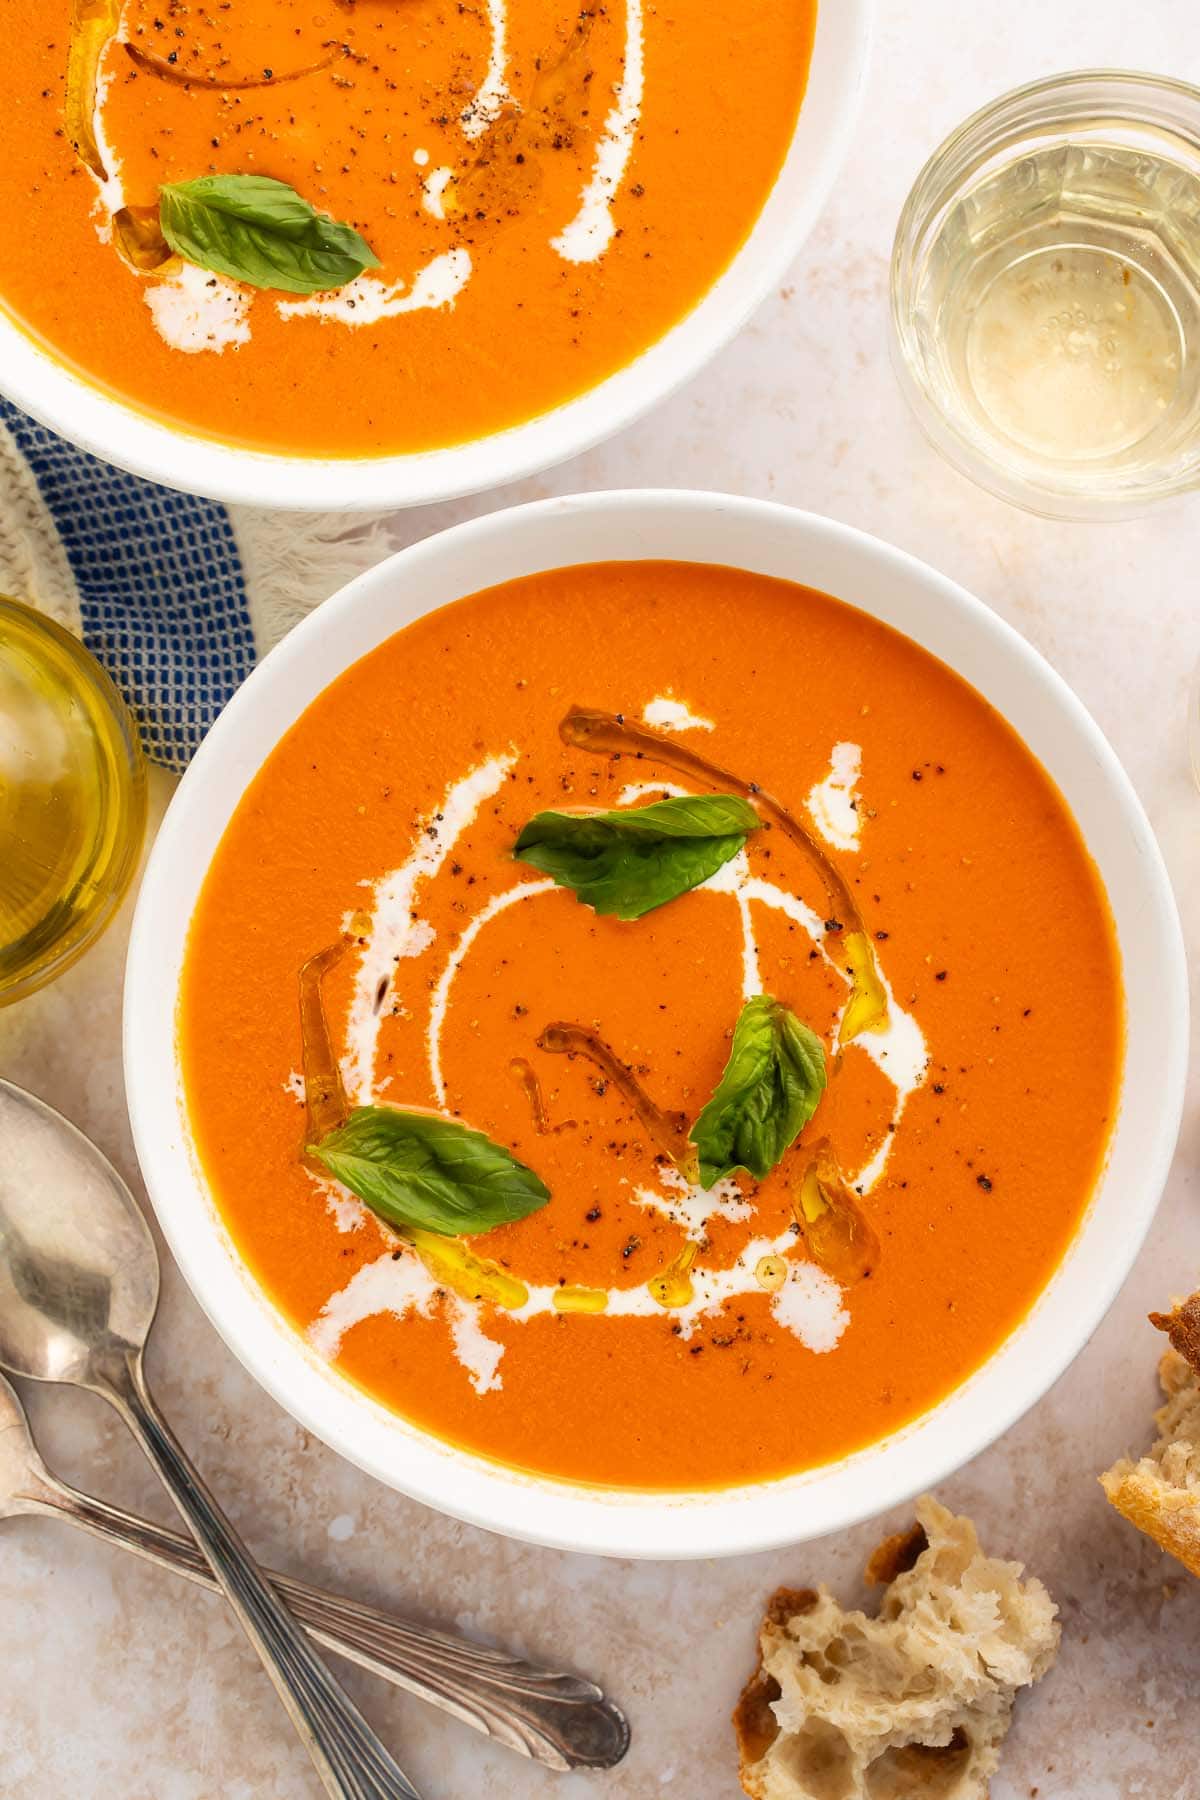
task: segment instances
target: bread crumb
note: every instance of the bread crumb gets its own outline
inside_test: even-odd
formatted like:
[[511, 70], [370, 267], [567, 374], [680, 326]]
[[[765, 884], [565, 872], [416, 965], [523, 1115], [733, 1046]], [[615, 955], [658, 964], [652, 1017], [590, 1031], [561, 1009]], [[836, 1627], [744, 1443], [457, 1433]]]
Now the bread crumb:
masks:
[[760, 1639], [761, 1664], [744, 1691], [735, 1714], [742, 1786], [752, 1800], [877, 1800], [925, 1795], [930, 1800], [986, 1800], [1018, 1689], [1039, 1680], [1055, 1660], [1060, 1636], [1055, 1607], [1043, 1585], [1017, 1565], [984, 1556], [973, 1525], [927, 1497], [917, 1505], [917, 1527], [884, 1540], [868, 1563], [868, 1579], [887, 1580], [876, 1618], [843, 1610], [827, 1589], [780, 1590], [768, 1608]]

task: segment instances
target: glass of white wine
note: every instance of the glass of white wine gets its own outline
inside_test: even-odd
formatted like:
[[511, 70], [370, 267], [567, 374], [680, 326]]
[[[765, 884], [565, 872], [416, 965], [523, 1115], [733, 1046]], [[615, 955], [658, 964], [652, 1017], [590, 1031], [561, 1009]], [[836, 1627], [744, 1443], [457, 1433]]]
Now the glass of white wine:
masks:
[[135, 726], [114, 685], [88, 652], [62, 627], [18, 601], [0, 595], [0, 1005], [17, 1000], [53, 978], [80, 955], [111, 920], [135, 870], [144, 832], [146, 809], [145, 769]]
[[893, 256], [891, 292], [894, 358], [901, 382], [927, 434], [948, 459], [991, 491], [1047, 516], [1079, 519], [1130, 516], [1160, 498], [1200, 485], [1200, 89], [1175, 80], [1116, 71], [1089, 71], [1043, 80], [1014, 91], [974, 115], [937, 150], [918, 177], [900, 219]]

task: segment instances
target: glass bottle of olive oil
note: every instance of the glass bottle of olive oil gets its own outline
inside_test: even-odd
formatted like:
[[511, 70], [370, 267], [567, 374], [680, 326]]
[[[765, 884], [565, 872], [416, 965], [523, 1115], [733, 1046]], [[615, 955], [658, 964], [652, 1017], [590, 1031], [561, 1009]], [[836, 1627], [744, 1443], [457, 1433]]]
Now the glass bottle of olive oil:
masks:
[[146, 786], [140, 743], [126, 707], [104, 671], [67, 631], [21, 602], [0, 595], [0, 1005], [16, 1000], [52, 978], [83, 952], [113, 917], [136, 866], [145, 826]]

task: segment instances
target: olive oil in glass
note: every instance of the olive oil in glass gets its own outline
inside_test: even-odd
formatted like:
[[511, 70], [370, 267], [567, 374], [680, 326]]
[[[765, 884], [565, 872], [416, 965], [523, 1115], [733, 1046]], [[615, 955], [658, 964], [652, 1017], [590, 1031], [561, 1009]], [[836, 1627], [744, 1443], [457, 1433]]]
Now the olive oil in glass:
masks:
[[112, 918], [135, 870], [144, 832], [146, 805], [145, 771], [135, 727], [118, 693], [103, 670], [66, 630], [18, 601], [0, 595], [0, 1005], [18, 999], [49, 980], [81, 954]]
[[1037, 511], [1060, 517], [1120, 516], [1200, 482], [1200, 89], [1154, 77], [1098, 72], [1053, 78], [1010, 94], [971, 119], [940, 148], [919, 178], [900, 222], [893, 264], [893, 325], [900, 377], [934, 443], [978, 482]]

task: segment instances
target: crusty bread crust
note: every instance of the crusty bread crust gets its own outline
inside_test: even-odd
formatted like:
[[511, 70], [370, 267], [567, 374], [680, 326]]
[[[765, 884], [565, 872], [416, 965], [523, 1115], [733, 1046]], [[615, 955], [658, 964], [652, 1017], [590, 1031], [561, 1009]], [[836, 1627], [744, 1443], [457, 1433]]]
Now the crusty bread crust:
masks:
[[[773, 1703], [780, 1698], [781, 1690], [778, 1682], [760, 1667], [749, 1680], [742, 1691], [733, 1715], [744, 1785], [749, 1771], [761, 1761], [778, 1735], [779, 1725], [773, 1710]], [[786, 1629], [789, 1618], [802, 1616], [818, 1605], [819, 1597], [815, 1590], [780, 1587], [769, 1597], [766, 1607], [765, 1626]]]
[[779, 1683], [759, 1667], [743, 1689], [732, 1716], [739, 1750], [739, 1773], [744, 1791], [755, 1800], [760, 1800], [765, 1790], [761, 1773], [767, 1753], [779, 1735], [780, 1726], [772, 1707], [782, 1696]]
[[906, 1530], [889, 1535], [874, 1550], [865, 1567], [864, 1578], [869, 1586], [888, 1586], [898, 1575], [911, 1570], [928, 1547], [928, 1539], [922, 1525], [915, 1523]]
[[1160, 1360], [1159, 1377], [1166, 1403], [1154, 1414], [1159, 1436], [1151, 1450], [1138, 1460], [1122, 1459], [1098, 1478], [1109, 1500], [1123, 1516], [1181, 1562], [1191, 1573], [1200, 1577], [1200, 1382], [1194, 1357], [1200, 1341], [1200, 1295], [1194, 1295], [1168, 1315], [1150, 1315], [1169, 1334], [1173, 1346]]
[[1018, 1688], [1039, 1679], [1055, 1658], [1059, 1636], [1054, 1606], [1042, 1585], [1015, 1565], [983, 1556], [973, 1526], [927, 1498], [919, 1503], [917, 1526], [884, 1540], [868, 1563], [868, 1579], [887, 1582], [876, 1619], [843, 1611], [827, 1590], [779, 1590], [769, 1604], [760, 1639], [761, 1661], [734, 1711], [742, 1787], [755, 1800], [912, 1800], [986, 1800]]
[[1111, 1504], [1133, 1524], [1181, 1562], [1193, 1575], [1200, 1576], [1200, 1496], [1177, 1495], [1165, 1486], [1160, 1476], [1141, 1473], [1142, 1466], [1125, 1459], [1099, 1477]]
[[1200, 1290], [1183, 1301], [1175, 1304], [1169, 1314], [1154, 1312], [1148, 1315], [1150, 1323], [1167, 1334], [1175, 1351], [1185, 1359], [1194, 1371], [1200, 1371]]

